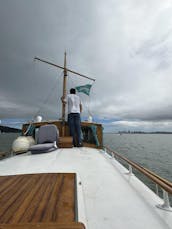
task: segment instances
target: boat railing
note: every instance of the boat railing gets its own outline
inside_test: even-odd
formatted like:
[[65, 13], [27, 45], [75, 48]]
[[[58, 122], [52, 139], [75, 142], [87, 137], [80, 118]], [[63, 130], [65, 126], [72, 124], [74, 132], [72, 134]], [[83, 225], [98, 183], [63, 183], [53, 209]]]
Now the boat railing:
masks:
[[157, 207], [168, 211], [172, 211], [172, 209], [170, 205], [169, 194], [172, 195], [172, 183], [169, 181], [159, 176], [153, 172], [134, 162], [130, 160], [116, 152], [110, 149], [109, 147], [105, 146], [104, 148], [105, 152], [106, 152], [112, 156], [112, 158], [120, 159], [128, 164], [129, 168], [129, 170], [128, 174], [131, 175], [132, 175], [133, 171], [132, 168], [134, 168], [140, 172], [151, 180], [156, 184], [156, 194], [159, 195], [158, 188], [158, 186], [160, 186], [163, 192], [163, 197], [164, 203], [161, 205], [157, 205]]

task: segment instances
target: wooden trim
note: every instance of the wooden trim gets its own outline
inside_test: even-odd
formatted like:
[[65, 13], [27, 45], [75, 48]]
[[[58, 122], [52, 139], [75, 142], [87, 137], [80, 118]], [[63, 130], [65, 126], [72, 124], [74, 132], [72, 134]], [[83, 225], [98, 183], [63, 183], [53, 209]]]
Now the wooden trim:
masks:
[[131, 165], [136, 169], [146, 176], [161, 187], [162, 188], [169, 193], [172, 194], [172, 184], [171, 182], [166, 180], [167, 179], [162, 178], [156, 174], [149, 170], [128, 159], [121, 155], [120, 155], [114, 151], [112, 151], [109, 147], [105, 147], [105, 149], [115, 156], [123, 160], [129, 164], [130, 165]]
[[99, 146], [98, 147], [94, 144], [86, 143], [84, 141], [83, 146], [86, 147], [92, 148], [101, 149], [103, 147]]
[[0, 229], [37, 229], [35, 228], [40, 229], [85, 229], [85, 228], [84, 224], [77, 222], [78, 223], [74, 222], [76, 223], [71, 222], [73, 223], [64, 223], [66, 224], [62, 223], [28, 223], [22, 224], [24, 223], [20, 224], [0, 224]]

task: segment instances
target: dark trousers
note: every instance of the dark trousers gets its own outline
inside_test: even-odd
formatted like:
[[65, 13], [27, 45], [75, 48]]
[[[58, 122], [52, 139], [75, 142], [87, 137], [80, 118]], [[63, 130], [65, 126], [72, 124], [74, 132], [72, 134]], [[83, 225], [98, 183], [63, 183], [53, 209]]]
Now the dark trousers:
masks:
[[68, 114], [68, 121], [70, 133], [70, 136], [74, 137], [73, 138], [73, 145], [76, 146], [80, 144], [81, 144], [81, 123], [80, 114], [78, 113], [72, 113]]

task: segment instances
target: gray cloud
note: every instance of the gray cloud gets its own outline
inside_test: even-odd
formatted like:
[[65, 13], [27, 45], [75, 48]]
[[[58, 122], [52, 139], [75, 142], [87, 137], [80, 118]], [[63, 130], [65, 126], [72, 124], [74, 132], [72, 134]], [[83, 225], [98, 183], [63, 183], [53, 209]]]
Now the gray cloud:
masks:
[[[35, 55], [63, 66], [64, 51], [67, 50], [67, 63], [69, 68], [97, 79], [91, 91], [90, 99], [83, 95], [81, 97], [84, 104], [84, 113], [85, 117], [90, 112], [96, 117], [114, 118], [123, 121], [123, 125], [130, 120], [156, 123], [157, 121], [166, 122], [172, 119], [172, 104], [171, 100], [172, 82], [171, 74], [172, 32], [171, 24], [172, 18], [172, 4], [170, 0], [163, 2], [159, 0], [141, 1], [131, 0], [109, 0], [105, 1], [91, 0], [86, 1], [72, 0], [52, 0], [48, 1], [44, 0], [5, 0], [0, 0], [0, 105], [1, 109], [0, 118], [24, 117], [31, 118], [38, 112], [46, 118], [59, 118], [61, 114], [60, 96], [62, 95], [62, 71], [41, 63], [32, 61]], [[69, 73], [68, 88], [89, 82]], [[163, 128], [167, 125], [162, 124]]]

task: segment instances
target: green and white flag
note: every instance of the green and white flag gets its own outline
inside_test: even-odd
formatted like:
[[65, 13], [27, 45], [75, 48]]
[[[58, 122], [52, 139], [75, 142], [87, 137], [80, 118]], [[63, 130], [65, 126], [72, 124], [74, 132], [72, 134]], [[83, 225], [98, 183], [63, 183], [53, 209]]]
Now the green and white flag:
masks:
[[79, 86], [78, 86], [74, 88], [78, 91], [76, 92], [81, 92], [89, 96], [90, 92], [90, 90], [92, 86], [91, 84], [85, 84], [87, 85]]

